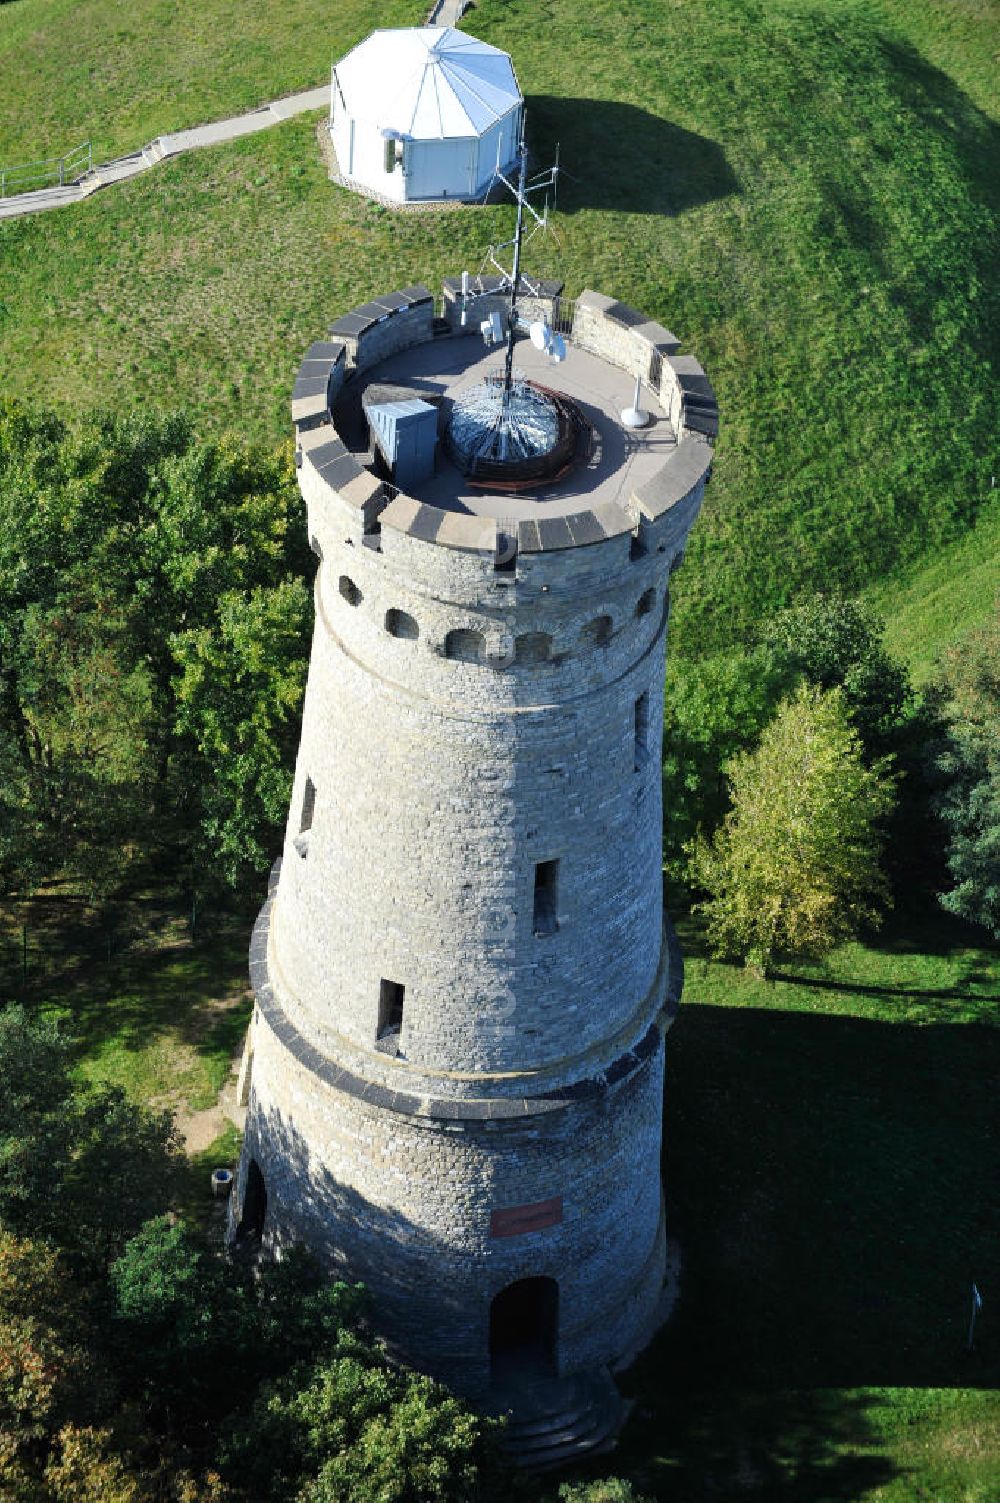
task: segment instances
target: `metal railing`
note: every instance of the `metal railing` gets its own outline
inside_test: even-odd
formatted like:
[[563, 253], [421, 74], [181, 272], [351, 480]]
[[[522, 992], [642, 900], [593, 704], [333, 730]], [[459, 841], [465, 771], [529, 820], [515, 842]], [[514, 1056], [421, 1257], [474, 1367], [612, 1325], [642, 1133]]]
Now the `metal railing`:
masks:
[[553, 331], [564, 336], [571, 335], [576, 306], [576, 299], [566, 299], [560, 296], [556, 299], [551, 325]]
[[63, 156], [11, 167], [0, 167], [0, 199], [44, 186], [63, 185], [76, 182], [92, 169], [92, 143], [88, 141]]

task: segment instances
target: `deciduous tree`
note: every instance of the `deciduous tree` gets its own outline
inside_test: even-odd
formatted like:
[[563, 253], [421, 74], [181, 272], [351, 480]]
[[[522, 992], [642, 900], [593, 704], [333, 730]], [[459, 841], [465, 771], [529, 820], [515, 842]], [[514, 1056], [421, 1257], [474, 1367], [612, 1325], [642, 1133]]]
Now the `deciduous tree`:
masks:
[[709, 895], [696, 906], [706, 917], [709, 937], [718, 954], [743, 959], [751, 969], [766, 975], [776, 951], [816, 957], [856, 932], [863, 922], [876, 922], [888, 894], [880, 863], [882, 840], [878, 826], [892, 805], [892, 782], [884, 763], [867, 766], [841, 690], [823, 691], [801, 685], [764, 732], [758, 750], [734, 758], [729, 768], [733, 807], [711, 842], [699, 838], [691, 847], [691, 879]]
[[784, 679], [787, 691], [799, 677], [822, 690], [841, 688], [846, 706], [869, 759], [895, 751], [895, 740], [913, 696], [905, 667], [891, 658], [882, 645], [885, 624], [871, 608], [859, 601], [820, 593], [801, 603], [778, 613], [765, 627], [761, 645], [771, 656], [774, 671]]

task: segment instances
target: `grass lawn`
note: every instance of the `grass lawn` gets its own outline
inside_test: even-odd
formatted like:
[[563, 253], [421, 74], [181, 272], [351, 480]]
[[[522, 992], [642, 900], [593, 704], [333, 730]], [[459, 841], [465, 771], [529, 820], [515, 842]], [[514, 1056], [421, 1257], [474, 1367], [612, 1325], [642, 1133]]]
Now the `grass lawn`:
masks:
[[[246, 954], [251, 915], [218, 916], [192, 941], [187, 921], [167, 900], [148, 893], [101, 912], [55, 891], [26, 904], [7, 904], [0, 926], [0, 999], [24, 1001], [30, 1008], [55, 1015], [78, 1046], [78, 1071], [81, 1081], [120, 1084], [133, 1099], [175, 1112], [183, 1130], [197, 1114], [214, 1107], [243, 1038], [250, 1013]], [[232, 1134], [224, 1131], [225, 1145], [232, 1151]]]
[[872, 600], [886, 620], [885, 644], [891, 654], [906, 663], [917, 686], [927, 681], [941, 652], [979, 624], [1000, 601], [1000, 488], [981, 510], [975, 527], [961, 538], [872, 592]]
[[59, 156], [89, 138], [97, 162], [140, 147], [158, 134], [243, 112], [271, 99], [326, 83], [334, 60], [376, 26], [421, 24], [423, 8], [406, 0], [377, 5], [370, 0], [340, 0], [334, 8], [314, 0], [286, 0], [281, 4], [248, 5], [232, 0], [180, 5], [161, 0], [10, 0], [0, 8], [0, 166]]

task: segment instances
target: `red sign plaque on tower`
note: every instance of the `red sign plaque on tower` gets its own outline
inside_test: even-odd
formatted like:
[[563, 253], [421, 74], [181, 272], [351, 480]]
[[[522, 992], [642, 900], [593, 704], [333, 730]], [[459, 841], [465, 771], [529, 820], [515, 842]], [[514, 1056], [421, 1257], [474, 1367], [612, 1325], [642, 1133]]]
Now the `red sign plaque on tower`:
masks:
[[490, 1233], [492, 1237], [504, 1237], [520, 1235], [544, 1229], [561, 1223], [563, 1216], [563, 1197], [557, 1196], [544, 1201], [512, 1207], [495, 1209], [491, 1212]]

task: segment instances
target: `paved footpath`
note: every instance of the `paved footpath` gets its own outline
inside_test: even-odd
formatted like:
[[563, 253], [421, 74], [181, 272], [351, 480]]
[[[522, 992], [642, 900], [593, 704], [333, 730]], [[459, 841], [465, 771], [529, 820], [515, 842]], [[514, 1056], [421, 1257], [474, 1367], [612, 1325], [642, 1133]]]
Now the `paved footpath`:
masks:
[[160, 161], [194, 149], [240, 138], [270, 127], [299, 113], [330, 107], [330, 84], [325, 85], [274, 101], [246, 114], [160, 136], [140, 150], [95, 167], [76, 183], [36, 190], [0, 200], [0, 219], [19, 217], [81, 201], [101, 188], [147, 171]]

